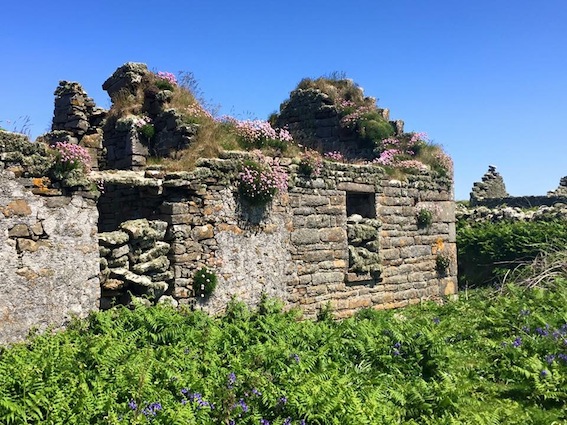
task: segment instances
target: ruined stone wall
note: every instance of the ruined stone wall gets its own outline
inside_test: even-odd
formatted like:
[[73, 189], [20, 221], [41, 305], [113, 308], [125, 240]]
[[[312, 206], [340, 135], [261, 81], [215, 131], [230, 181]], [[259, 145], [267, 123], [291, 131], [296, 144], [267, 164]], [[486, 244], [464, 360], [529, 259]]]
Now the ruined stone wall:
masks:
[[[323, 152], [339, 151], [349, 158], [373, 158], [373, 146], [357, 137], [353, 129], [346, 128], [340, 124], [341, 116], [337, 107], [331, 97], [315, 88], [297, 89], [290, 93], [290, 98], [280, 105], [280, 111], [276, 119], [276, 126], [283, 128], [287, 128], [293, 136], [295, 140], [304, 146]], [[400, 120], [390, 122], [397, 136], [403, 134], [404, 123]], [[389, 109], [377, 109], [384, 120], [389, 121]], [[374, 103], [375, 99], [365, 97], [365, 101]], [[360, 98], [364, 98], [362, 90], [358, 88]]]
[[26, 177], [29, 165], [13, 165], [18, 156], [8, 150], [10, 140], [22, 137], [4, 133], [0, 145], [0, 293], [0, 345], [22, 340], [31, 329], [43, 330], [49, 327], [58, 328], [68, 322], [72, 316], [85, 317], [89, 312], [98, 308], [100, 295], [98, 242], [96, 236], [98, 215], [95, 201], [84, 196], [85, 192], [45, 188], [43, 178]]
[[[147, 80], [155, 77], [147, 68], [145, 64], [129, 62], [118, 68], [103, 84], [103, 89], [107, 91], [113, 103], [120, 102], [126, 102], [130, 104], [130, 111], [120, 118], [112, 117], [107, 120], [104, 126], [104, 137], [103, 144], [106, 151], [106, 160], [105, 169], [117, 169], [144, 170], [148, 156], [159, 157], [166, 157], [186, 148], [192, 141], [196, 133], [196, 125], [184, 122], [181, 114], [177, 111], [166, 106], [172, 97], [172, 91], [165, 89], [160, 90], [155, 87], [148, 87]], [[152, 128], [152, 135], [144, 134], [137, 122], [141, 116], [145, 117]]]
[[[289, 160], [283, 163], [290, 173], [290, 187], [287, 193], [279, 195], [267, 209], [242, 205], [237, 192], [238, 155], [229, 153], [225, 159], [203, 160], [195, 172], [160, 174], [150, 172], [136, 177], [139, 187], [153, 187], [154, 208], [143, 211], [133, 204], [128, 217], [162, 221], [169, 223], [164, 241], [172, 247], [168, 254], [169, 270], [174, 276], [164, 294], [183, 304], [190, 304], [214, 313], [221, 312], [233, 296], [255, 305], [262, 293], [282, 299], [289, 306], [300, 306], [308, 318], [314, 316], [329, 302], [339, 317], [349, 316], [361, 307], [392, 308], [452, 294], [456, 292], [456, 261], [454, 208], [450, 181], [425, 174], [409, 176], [407, 182], [392, 180], [378, 167], [367, 165], [360, 166], [326, 162], [321, 175], [315, 179], [301, 175]], [[207, 299], [195, 299], [192, 288], [193, 276], [203, 265], [216, 272], [220, 281], [213, 295]], [[417, 214], [422, 207], [432, 211], [432, 222], [426, 228], [417, 224]], [[451, 260], [449, 270], [436, 271], [436, 257], [442, 254]], [[110, 177], [119, 194], [120, 179], [115, 173]], [[131, 175], [124, 186], [137, 185]]]
[[99, 163], [103, 168], [106, 161], [102, 143], [103, 135], [102, 127], [107, 116], [107, 111], [102, 108], [96, 106], [93, 99], [89, 97], [81, 85], [77, 82], [61, 81], [55, 91], [54, 112], [51, 131], [41, 136], [42, 140], [52, 146], [58, 142], [76, 144], [84, 147], [88, 150], [91, 160], [90, 167], [96, 171], [99, 167]]

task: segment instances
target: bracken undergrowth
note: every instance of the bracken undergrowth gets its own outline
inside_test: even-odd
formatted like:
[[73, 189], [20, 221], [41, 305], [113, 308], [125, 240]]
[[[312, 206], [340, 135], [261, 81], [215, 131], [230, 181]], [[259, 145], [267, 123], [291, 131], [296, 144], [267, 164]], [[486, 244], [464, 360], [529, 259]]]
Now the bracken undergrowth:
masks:
[[486, 290], [469, 291], [464, 298], [442, 306], [428, 303], [398, 311], [361, 310], [355, 317], [340, 321], [330, 320], [328, 314], [317, 321], [300, 321], [298, 311], [282, 312], [277, 302], [266, 298], [254, 312], [234, 300], [223, 317], [212, 318], [200, 312], [179, 311], [164, 307], [115, 309], [91, 315], [87, 320], [77, 321], [65, 332], [32, 336], [29, 341], [0, 351], [0, 423], [7, 424], [326, 424], [546, 424], [567, 422], [564, 406], [567, 401], [567, 280], [557, 280], [555, 289], [509, 287], [505, 297]]

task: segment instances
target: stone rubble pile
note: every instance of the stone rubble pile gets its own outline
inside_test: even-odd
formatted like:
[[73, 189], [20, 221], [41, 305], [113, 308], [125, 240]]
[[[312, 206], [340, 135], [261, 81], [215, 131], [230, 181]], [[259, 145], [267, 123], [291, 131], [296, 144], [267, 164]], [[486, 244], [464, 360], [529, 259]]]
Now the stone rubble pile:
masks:
[[167, 229], [167, 223], [159, 220], [136, 219], [127, 221], [121, 224], [119, 230], [98, 234], [101, 260], [101, 271], [102, 299], [101, 303], [108, 302], [114, 297], [124, 296], [127, 291], [136, 296], [142, 296], [153, 301], [158, 301], [168, 289], [174, 275], [170, 268], [170, 263], [168, 256], [170, 249], [170, 244], [164, 241]]
[[567, 220], [567, 204], [561, 203], [557, 203], [552, 206], [541, 206], [536, 209], [524, 209], [517, 207], [502, 206], [495, 208], [489, 208], [485, 206], [480, 206], [472, 208], [468, 208], [461, 204], [457, 204], [456, 213], [456, 220], [465, 221], [472, 224], [487, 221], [495, 222], [506, 221], [546, 221], [558, 219], [561, 220]]

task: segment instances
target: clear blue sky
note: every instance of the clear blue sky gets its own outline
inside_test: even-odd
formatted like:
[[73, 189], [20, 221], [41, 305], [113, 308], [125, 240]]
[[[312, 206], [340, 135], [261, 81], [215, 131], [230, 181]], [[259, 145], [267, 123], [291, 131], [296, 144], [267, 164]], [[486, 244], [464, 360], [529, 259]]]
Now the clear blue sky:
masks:
[[0, 96], [0, 124], [29, 115], [33, 137], [49, 129], [53, 108], [53, 92], [60, 80], [79, 81], [99, 106], [108, 107], [110, 101], [100, 85], [119, 66], [128, 61], [145, 62], [153, 71], [193, 71], [206, 98], [222, 107], [222, 112], [242, 117], [251, 116], [264, 119], [274, 111], [303, 77], [317, 77], [338, 70], [359, 83], [368, 95], [378, 98], [380, 107], [389, 107], [391, 119], [404, 119], [407, 131], [425, 131], [435, 143], [442, 144], [455, 161], [455, 199], [468, 199], [471, 186], [485, 173], [489, 164], [496, 165], [512, 195], [543, 194], [556, 188], [561, 177], [567, 175], [567, 16], [567, 0], [526, 1], [480, 0], [470, 2], [450, 0], [335, 1], [331, 0], [247, 1], [99, 1], [95, 2], [24, 0], [3, 3], [0, 30]]

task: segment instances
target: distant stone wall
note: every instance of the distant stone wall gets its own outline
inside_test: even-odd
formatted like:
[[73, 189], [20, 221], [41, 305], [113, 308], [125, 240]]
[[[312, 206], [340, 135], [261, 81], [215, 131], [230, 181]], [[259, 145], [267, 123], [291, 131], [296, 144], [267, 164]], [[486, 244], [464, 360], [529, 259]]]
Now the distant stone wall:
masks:
[[[360, 166], [326, 162], [320, 178], [303, 177], [289, 160], [284, 164], [290, 175], [291, 184], [288, 192], [279, 196], [267, 210], [243, 205], [239, 200], [236, 181], [241, 155], [228, 153], [225, 159], [202, 160], [196, 171], [161, 174], [150, 171], [144, 173], [101, 173], [100, 178], [107, 178], [115, 194], [121, 193], [121, 180], [130, 192], [136, 187], [141, 190], [138, 194], [151, 193], [153, 208], [142, 210], [138, 204], [124, 203], [122, 214], [132, 219], [160, 220], [169, 223], [164, 241], [170, 245], [168, 270], [174, 276], [164, 295], [171, 296], [180, 304], [190, 304], [214, 313], [222, 311], [233, 295], [254, 306], [263, 294], [280, 298], [289, 306], [300, 306], [308, 318], [329, 302], [339, 317], [348, 316], [361, 307], [392, 308], [453, 294], [456, 290], [456, 260], [454, 206], [450, 181], [425, 174], [408, 177], [408, 183], [389, 179], [378, 166]], [[192, 284], [195, 271], [204, 266], [214, 270], [220, 279], [217, 288], [209, 300], [194, 299]], [[433, 221], [429, 227], [418, 227], [416, 215], [422, 207], [433, 211]], [[436, 255], [446, 255], [452, 265], [443, 273], [436, 270]]]
[[[4, 132], [0, 138], [0, 198], [0, 310], [0, 344], [12, 343], [23, 339], [31, 329], [44, 330], [49, 327], [59, 328], [70, 320], [71, 316], [84, 317], [91, 311], [98, 309], [100, 295], [98, 242], [96, 236], [98, 215], [95, 201], [85, 197], [78, 192], [47, 189], [43, 178], [25, 177], [27, 167], [12, 163], [17, 157], [14, 152], [7, 152], [8, 140], [20, 139], [21, 135], [11, 135]], [[28, 142], [30, 149], [36, 149]]]
[[558, 204], [567, 204], [567, 177], [563, 177], [560, 181], [559, 186], [555, 191], [550, 191], [547, 195], [537, 196], [510, 196], [506, 191], [504, 181], [501, 175], [496, 171], [496, 167], [490, 165], [489, 169], [480, 182], [475, 182], [470, 195], [470, 207], [481, 206], [489, 208], [506, 207], [527, 209], [545, 206], [549, 207]]

